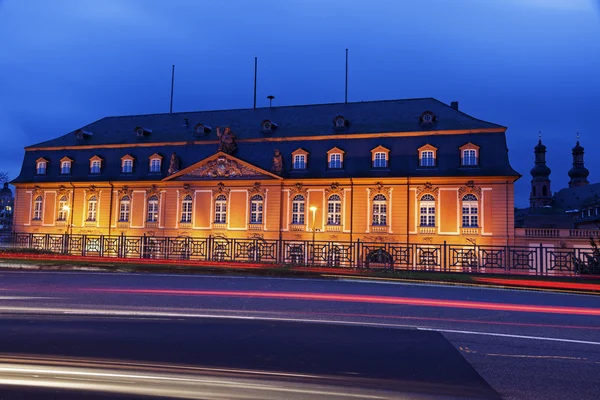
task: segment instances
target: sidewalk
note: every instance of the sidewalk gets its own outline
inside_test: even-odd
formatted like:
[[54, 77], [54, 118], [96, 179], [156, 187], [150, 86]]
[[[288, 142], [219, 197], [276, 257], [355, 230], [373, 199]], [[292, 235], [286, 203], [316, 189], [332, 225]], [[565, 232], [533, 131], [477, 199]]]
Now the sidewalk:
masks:
[[590, 294], [600, 295], [600, 276], [559, 277], [553, 276], [481, 274], [446, 272], [399, 270], [375, 270], [328, 267], [295, 266], [261, 263], [231, 263], [211, 261], [138, 259], [139, 258], [116, 258], [83, 256], [70, 256], [51, 254], [27, 254], [11, 253], [9, 254], [0, 254], [0, 269], [9, 270], [80, 271], [135, 273], [175, 273], [198, 274], [226, 274], [280, 277], [294, 277], [336, 279], [355, 279], [377, 281], [389, 281], [489, 287]]

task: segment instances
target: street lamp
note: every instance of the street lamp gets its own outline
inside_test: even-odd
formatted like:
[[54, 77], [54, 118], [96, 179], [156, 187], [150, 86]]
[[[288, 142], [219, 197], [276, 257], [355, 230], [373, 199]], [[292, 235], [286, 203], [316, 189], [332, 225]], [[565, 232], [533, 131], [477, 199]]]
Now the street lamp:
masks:
[[312, 255], [313, 265], [314, 263], [315, 241], [315, 223], [316, 219], [315, 215], [316, 215], [317, 208], [316, 206], [312, 206], [309, 208], [312, 213]]

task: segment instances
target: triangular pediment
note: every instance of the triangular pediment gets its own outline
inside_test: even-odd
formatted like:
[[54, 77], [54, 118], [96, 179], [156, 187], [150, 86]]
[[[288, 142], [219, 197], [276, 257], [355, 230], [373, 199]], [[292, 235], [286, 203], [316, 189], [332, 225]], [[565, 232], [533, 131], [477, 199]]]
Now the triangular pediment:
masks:
[[281, 177], [223, 152], [219, 152], [211, 156], [179, 171], [163, 179], [165, 181], [173, 180], [177, 181], [201, 180], [246, 179], [282, 179]]

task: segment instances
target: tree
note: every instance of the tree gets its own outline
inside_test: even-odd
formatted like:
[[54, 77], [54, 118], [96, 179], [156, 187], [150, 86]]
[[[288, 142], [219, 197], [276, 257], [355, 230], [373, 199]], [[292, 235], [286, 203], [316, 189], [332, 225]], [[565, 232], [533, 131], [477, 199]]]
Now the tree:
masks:
[[594, 239], [590, 237], [591, 253], [580, 253], [580, 257], [575, 257], [574, 261], [575, 273], [580, 274], [600, 274], [600, 248]]
[[0, 171], [0, 183], [8, 182], [9, 178], [9, 176], [8, 172], [4, 171]]

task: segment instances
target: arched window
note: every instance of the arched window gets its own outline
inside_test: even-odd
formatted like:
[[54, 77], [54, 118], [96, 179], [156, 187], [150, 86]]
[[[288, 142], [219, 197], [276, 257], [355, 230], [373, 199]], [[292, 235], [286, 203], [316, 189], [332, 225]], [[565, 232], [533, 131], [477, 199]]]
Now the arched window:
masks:
[[189, 195], [185, 195], [182, 201], [181, 216], [181, 222], [186, 223], [191, 223], [192, 219], [192, 212], [193, 200], [192, 196], [188, 194]]
[[60, 221], [66, 221], [68, 210], [68, 200], [67, 196], [63, 196], [59, 199], [58, 208], [58, 215], [57, 220]]
[[123, 198], [122, 196], [120, 203], [119, 222], [129, 222], [130, 214], [130, 207], [131, 201], [129, 196], [124, 196]]
[[88, 206], [87, 221], [96, 221], [97, 213], [97, 197], [94, 195], [95, 196], [91, 196], [88, 200]]
[[387, 223], [387, 201], [386, 197], [382, 194], [378, 194], [373, 198], [372, 221], [373, 225], [385, 226]]
[[252, 196], [251, 200], [250, 209], [250, 223], [255, 224], [259, 224], [263, 222], [263, 197], [259, 194]]
[[215, 202], [215, 223], [222, 224], [226, 223], [227, 207], [227, 200], [225, 195], [220, 195], [216, 197]]
[[304, 196], [300, 195], [295, 195], [292, 201], [292, 224], [298, 224], [303, 225], [305, 222], [305, 200]]
[[542, 196], [547, 196], [547, 186], [543, 185], [542, 188]]
[[421, 197], [420, 202], [420, 226], [427, 227], [435, 227], [435, 198], [430, 194], [426, 194]]
[[328, 200], [327, 219], [327, 225], [341, 225], [341, 199], [339, 195], [335, 194], [330, 196]]
[[148, 198], [147, 211], [147, 221], [150, 222], [157, 222], [158, 220], [158, 197], [155, 195], [153, 195]]
[[43, 197], [40, 195], [36, 197], [34, 201], [34, 205], [33, 220], [40, 220], [42, 219], [43, 201]]
[[476, 196], [472, 194], [466, 194], [462, 199], [462, 227], [478, 227], [478, 200]]

